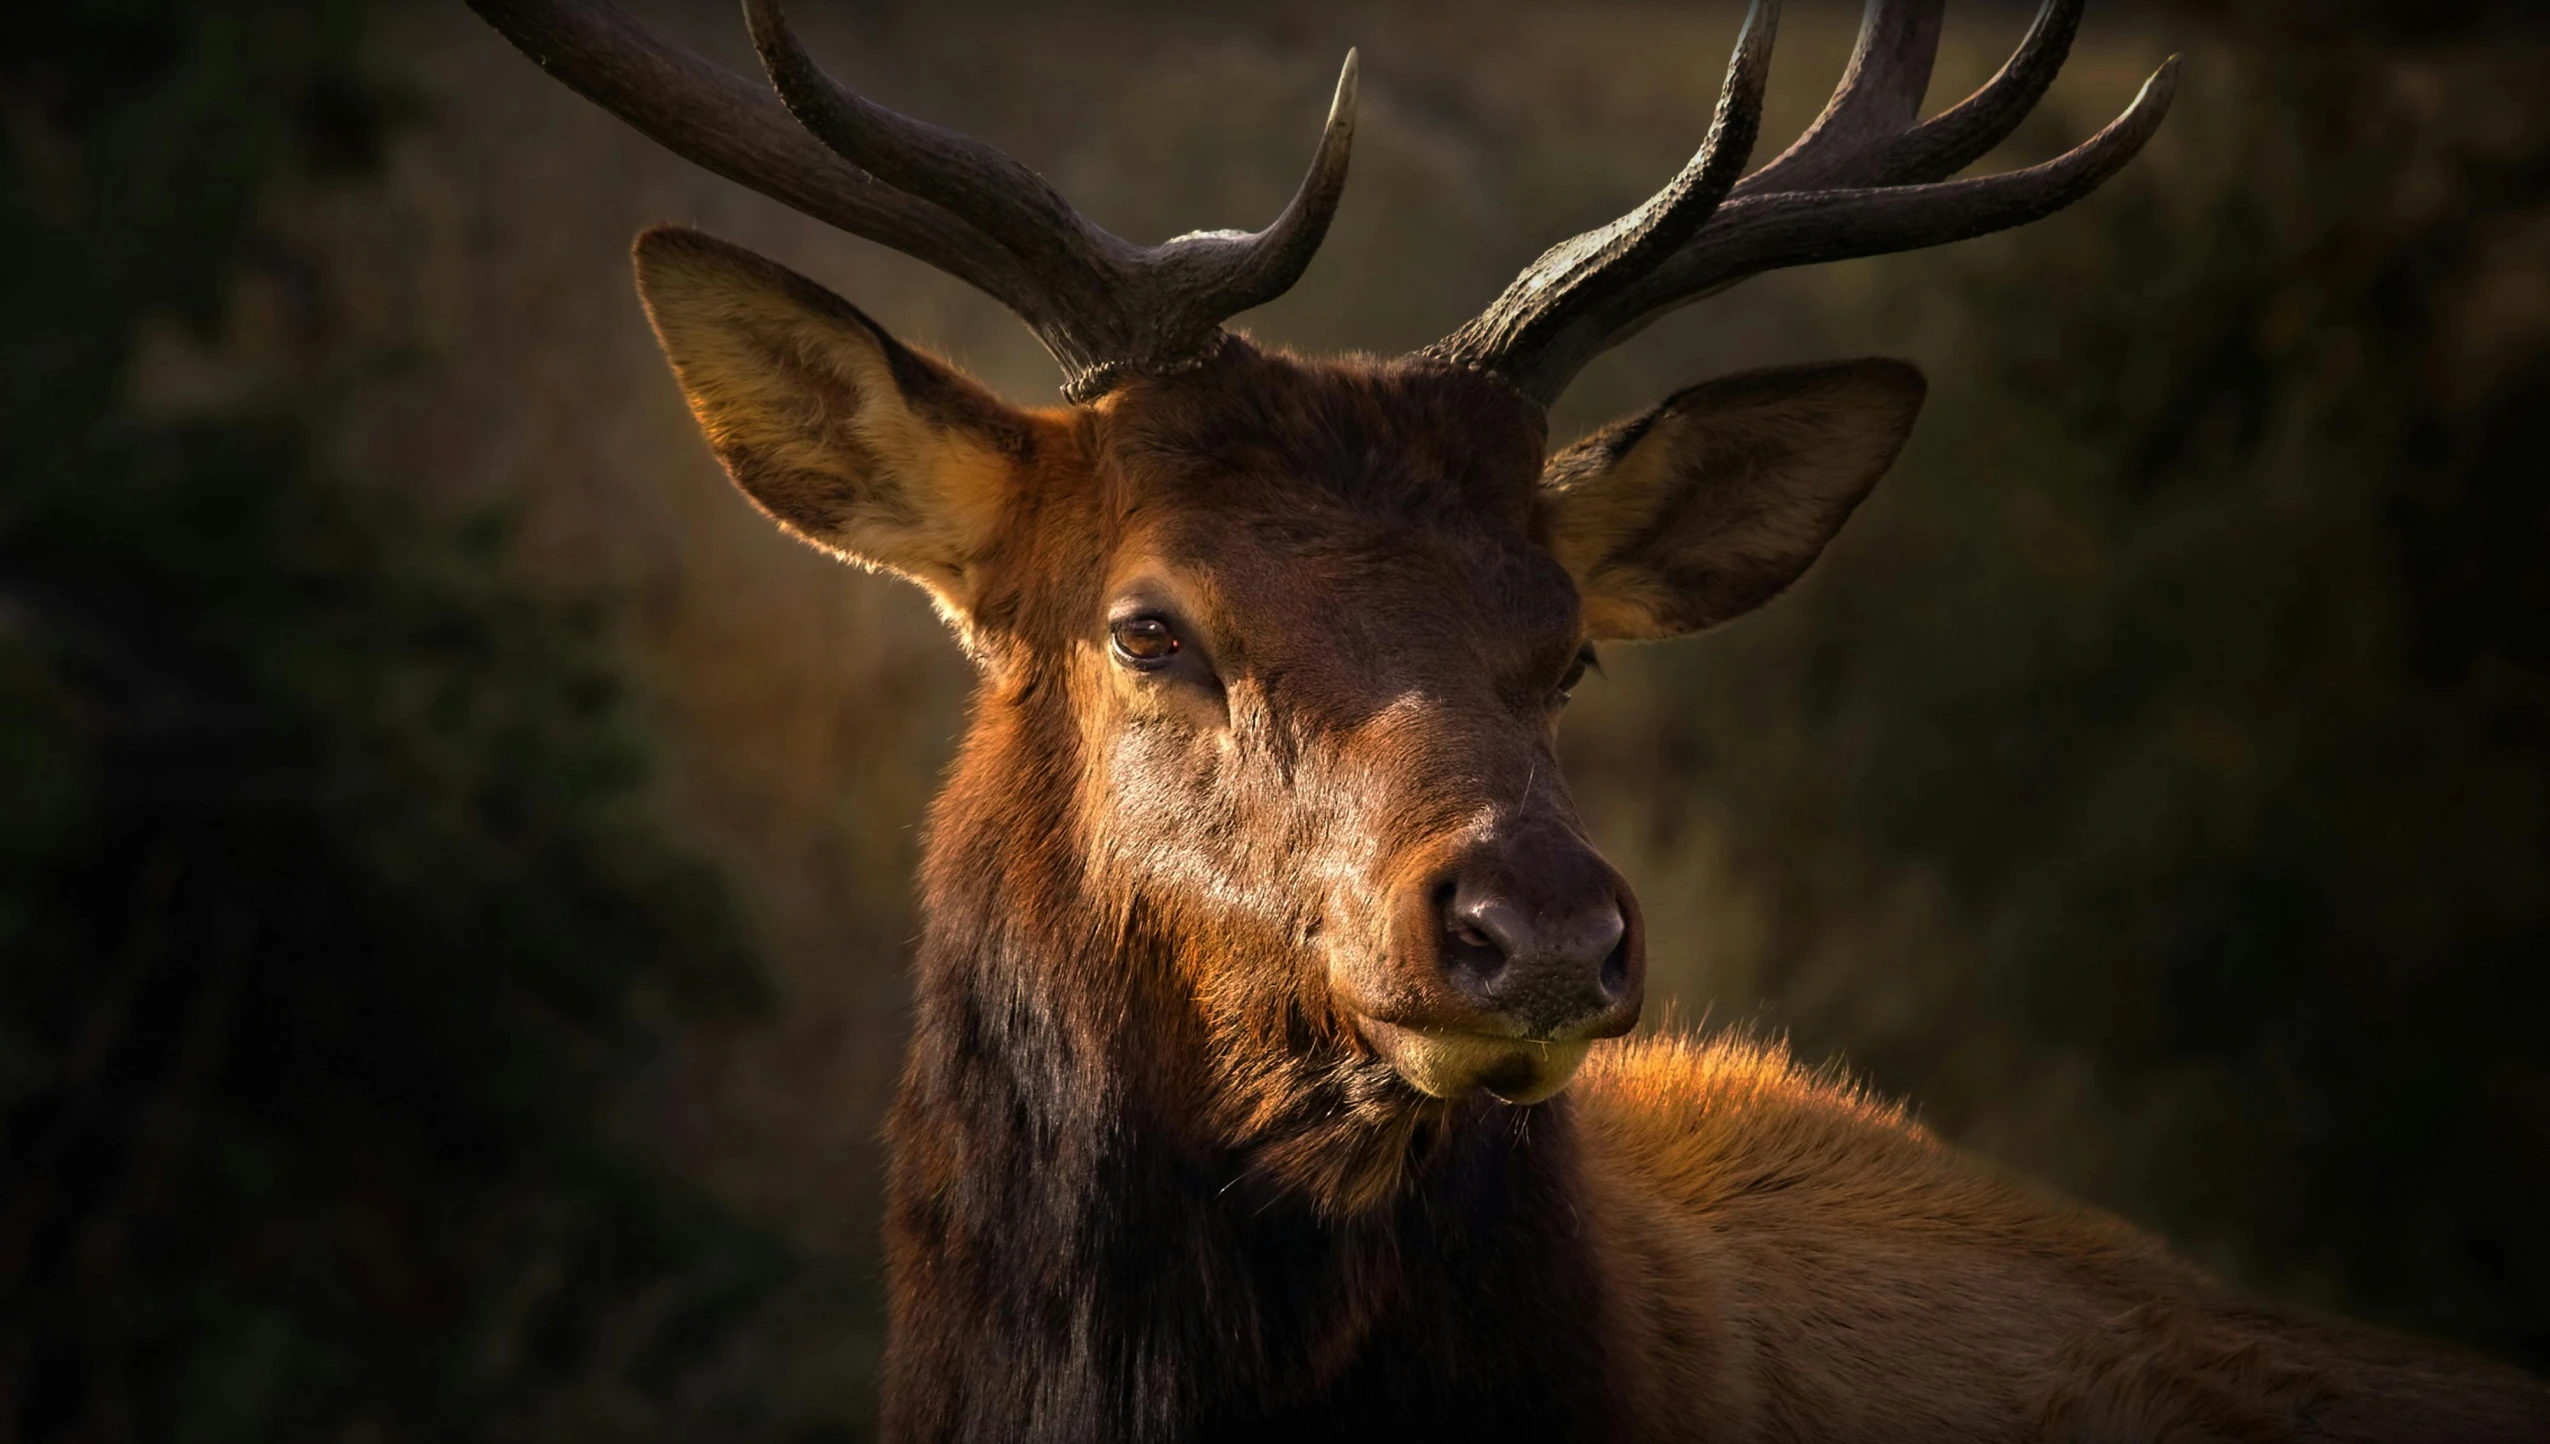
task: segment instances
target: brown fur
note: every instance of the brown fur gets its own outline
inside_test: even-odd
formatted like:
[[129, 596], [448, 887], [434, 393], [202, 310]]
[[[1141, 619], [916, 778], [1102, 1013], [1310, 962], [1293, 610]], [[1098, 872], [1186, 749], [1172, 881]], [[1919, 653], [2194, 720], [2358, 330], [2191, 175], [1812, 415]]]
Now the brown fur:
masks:
[[[984, 668], [969, 734], [931, 822], [913, 1045], [890, 1124], [888, 1433], [897, 1439], [1518, 1438], [1775, 1440], [2550, 1439], [2550, 1399], [2530, 1380], [2442, 1350], [2249, 1307], [2117, 1220], [2036, 1192], [1927, 1137], [1894, 1109], [1744, 1042], [1599, 1045], [1572, 1091], [1531, 1107], [1414, 1086], [1375, 1021], [1422, 1019], [1438, 1001], [1409, 929], [1441, 926], [1427, 881], [1487, 835], [1554, 869], [1595, 867], [1551, 753], [1560, 680], [1586, 638], [1685, 632], [1758, 604], [1802, 572], [1901, 447], [1919, 400], [1918, 376], [1896, 363], [1849, 363], [1712, 382], [1547, 463], [1540, 415], [1497, 382], [1430, 360], [1302, 361], [1233, 342], [1191, 374], [1129, 383], [1092, 408], [1013, 411], [798, 277], [704, 237], [675, 231], [640, 242], [641, 286], [688, 396], [737, 483], [792, 531], [930, 586]], [[1158, 670], [1111, 655], [1110, 617], [1129, 605], [1174, 618], [1184, 647]], [[1532, 1045], [1481, 1042], [1530, 1072]]]

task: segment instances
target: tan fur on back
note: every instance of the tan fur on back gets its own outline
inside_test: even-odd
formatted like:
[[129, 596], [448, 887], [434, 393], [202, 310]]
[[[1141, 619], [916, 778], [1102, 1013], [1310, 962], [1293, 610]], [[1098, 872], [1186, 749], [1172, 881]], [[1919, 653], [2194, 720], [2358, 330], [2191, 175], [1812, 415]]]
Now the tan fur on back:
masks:
[[[1901, 1113], [1834, 1076], [1805, 1073], [1779, 1048], [1743, 1040], [1692, 1041], [1663, 1038], [1599, 1049], [1573, 1095], [1584, 1132], [1587, 1216], [1620, 1318], [1618, 1344], [1639, 1360], [1636, 1410], [1653, 1438], [1911, 1440], [2284, 1437], [2329, 1389], [2309, 1371], [2283, 1366], [2234, 1326], [2242, 1309], [2151, 1238], [2110, 1217], [2037, 1191], [1933, 1139]], [[2174, 1378], [2164, 1398], [2147, 1380]]]

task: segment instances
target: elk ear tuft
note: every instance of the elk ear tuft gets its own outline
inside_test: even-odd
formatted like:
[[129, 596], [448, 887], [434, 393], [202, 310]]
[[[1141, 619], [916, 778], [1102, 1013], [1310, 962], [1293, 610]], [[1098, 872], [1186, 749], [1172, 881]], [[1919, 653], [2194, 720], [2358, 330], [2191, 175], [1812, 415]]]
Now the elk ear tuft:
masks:
[[657, 336], [709, 442], [739, 488], [787, 531], [855, 563], [893, 570], [923, 585], [958, 620], [970, 609], [973, 575], [992, 542], [1036, 440], [1034, 420], [949, 367], [903, 346], [849, 303], [777, 263], [697, 231], [667, 226], [642, 233], [633, 248], [638, 287]]
[[1544, 543], [1575, 579], [1583, 600], [1587, 630], [1595, 637], [1648, 640], [1698, 631], [1760, 607], [1803, 574], [1894, 461], [1908, 438], [1927, 389], [1920, 372], [1904, 362], [1878, 359], [1761, 370], [1722, 378], [1680, 392], [1654, 410], [1601, 431], [1551, 459], [1535, 496], [1536, 520]]

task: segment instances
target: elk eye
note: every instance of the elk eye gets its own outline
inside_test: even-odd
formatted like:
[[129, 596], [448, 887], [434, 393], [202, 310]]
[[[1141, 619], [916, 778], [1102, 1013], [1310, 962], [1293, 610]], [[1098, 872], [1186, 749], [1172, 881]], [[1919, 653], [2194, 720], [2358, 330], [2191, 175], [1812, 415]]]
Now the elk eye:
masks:
[[1165, 664], [1177, 654], [1182, 643], [1166, 619], [1151, 615], [1137, 615], [1120, 619], [1111, 624], [1112, 645], [1119, 660], [1138, 668], [1154, 668]]
[[1569, 700], [1589, 669], [1599, 671], [1599, 659], [1592, 644], [1588, 643], [1579, 650], [1551, 697], [1553, 707], [1563, 707]]

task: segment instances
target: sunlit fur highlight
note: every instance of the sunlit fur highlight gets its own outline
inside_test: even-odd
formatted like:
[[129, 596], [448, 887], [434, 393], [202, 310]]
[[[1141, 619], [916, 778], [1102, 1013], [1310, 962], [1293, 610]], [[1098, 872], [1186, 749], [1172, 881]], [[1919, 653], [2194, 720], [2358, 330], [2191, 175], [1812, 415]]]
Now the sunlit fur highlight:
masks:
[[1012, 480], [1033, 446], [1034, 432], [967, 377], [896, 342], [855, 308], [783, 268], [695, 231], [665, 226], [642, 234], [633, 250], [641, 297], [701, 429], [741, 490], [782, 528], [861, 567], [890, 569], [922, 585], [961, 632], [971, 607], [970, 578], [1008, 502]]
[[1630, 1373], [1648, 1438], [2020, 1439], [2539, 1439], [2550, 1426], [2537, 1385], [2451, 1352], [2242, 1303], [2146, 1235], [2104, 1215], [2042, 1192], [1932, 1138], [1901, 1111], [1832, 1074], [1801, 1071], [1780, 1048], [1749, 1039], [1661, 1039], [1598, 1050], [1572, 1095], [1584, 1140], [1587, 1213], [1621, 1313], [1617, 1337], [1643, 1361]]

